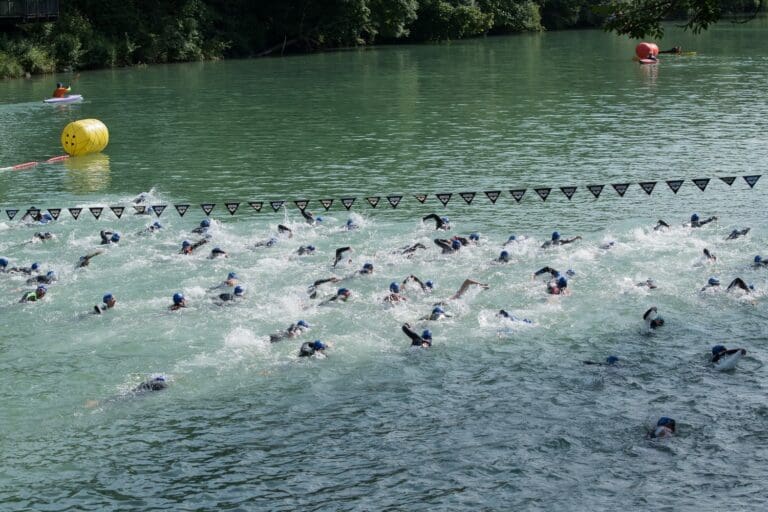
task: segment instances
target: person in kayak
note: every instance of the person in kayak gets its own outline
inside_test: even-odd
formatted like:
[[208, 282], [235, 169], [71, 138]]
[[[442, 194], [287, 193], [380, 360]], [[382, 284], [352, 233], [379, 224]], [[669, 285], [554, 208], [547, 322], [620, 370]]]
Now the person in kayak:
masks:
[[21, 303], [36, 302], [43, 299], [47, 292], [47, 287], [44, 285], [39, 285], [35, 291], [28, 292], [24, 294], [21, 298], [19, 302]]
[[71, 90], [71, 86], [64, 87], [63, 83], [57, 81], [56, 87], [52, 95], [53, 98], [62, 98], [66, 96]]
[[310, 326], [307, 322], [303, 320], [299, 320], [299, 321], [290, 325], [286, 330], [270, 335], [270, 342], [275, 343], [287, 338], [293, 338], [298, 336], [309, 330]]
[[680, 46], [676, 46], [668, 50], [659, 51], [659, 54], [680, 54], [682, 53], [682, 49]]
[[116, 304], [116, 299], [112, 293], [106, 293], [103, 297], [103, 306], [97, 305], [94, 306], [94, 314], [101, 314], [109, 309], [113, 309]]
[[411, 339], [411, 346], [426, 348], [432, 347], [432, 333], [426, 328], [421, 335], [417, 334], [416, 332], [411, 329], [409, 324], [405, 323], [401, 328], [404, 334]]

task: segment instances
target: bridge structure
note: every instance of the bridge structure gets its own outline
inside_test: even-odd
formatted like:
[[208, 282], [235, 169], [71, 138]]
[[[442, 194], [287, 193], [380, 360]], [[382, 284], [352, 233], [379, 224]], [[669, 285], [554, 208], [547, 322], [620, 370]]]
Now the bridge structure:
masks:
[[58, 18], [59, 14], [59, 0], [0, 0], [0, 23], [19, 23], [54, 20]]

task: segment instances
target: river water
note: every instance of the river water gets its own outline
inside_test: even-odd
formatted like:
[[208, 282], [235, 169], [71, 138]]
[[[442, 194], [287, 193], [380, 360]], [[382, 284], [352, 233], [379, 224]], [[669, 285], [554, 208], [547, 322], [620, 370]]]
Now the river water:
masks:
[[[0, 209], [21, 209], [17, 218], [0, 220], [0, 253], [16, 267], [38, 262], [59, 275], [41, 303], [18, 304], [27, 276], [0, 275], [1, 510], [617, 510], [756, 510], [765, 506], [768, 451], [765, 354], [768, 277], [750, 262], [765, 250], [764, 177], [751, 189], [741, 176], [762, 174], [768, 154], [768, 50], [765, 21], [744, 25], [723, 24], [697, 37], [669, 27], [662, 47], [681, 45], [697, 56], [664, 58], [656, 67], [632, 63], [634, 42], [597, 31], [547, 33], [424, 46], [403, 46], [272, 59], [201, 63], [81, 73], [74, 87], [87, 101], [63, 108], [40, 103], [61, 76], [0, 83], [0, 167], [61, 154], [57, 139], [67, 121], [95, 116], [109, 126], [111, 142], [104, 153], [21, 171], [0, 171]], [[375, 264], [375, 273], [342, 282], [353, 292], [349, 302], [320, 306], [306, 294], [314, 279], [350, 276], [367, 261]], [[433, 212], [451, 217], [452, 234], [480, 233], [480, 244], [442, 256], [431, 239], [444, 235], [419, 218]], [[177, 255], [181, 243], [204, 217], [200, 203], [215, 203], [211, 241], [189, 257]], [[408, 286], [405, 303], [390, 308], [382, 302], [390, 282], [412, 275], [436, 282], [433, 294]], [[530, 276], [544, 265], [575, 271], [568, 296], [547, 296], [544, 279]], [[735, 372], [717, 372], [707, 363], [711, 346], [718, 343], [748, 350]], [[247, 297], [234, 305], [217, 306], [213, 290], [231, 270], [239, 273]], [[419, 321], [470, 277], [487, 284], [444, 306], [454, 317], [437, 322]], [[67, 211], [47, 227], [18, 221], [30, 208], [86, 208], [77, 221]], [[399, 327], [405, 322], [433, 330], [434, 344], [430, 350], [412, 349]], [[738, 275], [756, 288], [751, 294], [699, 291], [712, 275], [726, 284]], [[309, 333], [273, 345], [268, 336], [302, 318], [312, 325]], [[668, 441], [645, 438], [661, 415], [677, 419], [677, 435]], [[160, 218], [133, 214], [132, 199], [147, 191], [149, 205], [169, 205]], [[331, 344], [325, 359], [297, 357], [301, 342], [318, 339]], [[157, 373], [168, 377], [168, 390], [141, 395], [130, 390]], [[306, 225], [291, 201], [309, 198], [311, 211], [326, 218], [317, 228]], [[642, 314], [654, 305], [667, 323], [651, 335], [642, 332]], [[555, 231], [584, 239], [556, 249], [538, 248]], [[106, 291], [117, 296], [117, 306], [102, 316], [88, 314]], [[512, 262], [493, 264], [510, 234], [529, 237], [508, 247]], [[253, 247], [275, 235], [279, 222], [295, 231], [272, 247]], [[693, 212], [719, 219], [699, 230], [683, 226]], [[87, 207], [127, 206], [120, 220], [107, 209], [97, 221]], [[120, 231], [120, 244], [99, 246], [101, 229]], [[187, 295], [187, 309], [168, 312], [175, 291]], [[427, 246], [409, 259], [396, 250], [418, 241]], [[534, 323], [513, 322], [494, 316], [501, 307]], [[336, 269], [331, 266], [336, 247], [354, 248]], [[621, 359], [617, 366], [583, 365], [613, 354]], [[100, 250], [87, 269], [74, 269], [80, 256]], [[213, 245], [227, 250], [229, 259], [206, 259]], [[42, 230], [53, 232], [53, 241], [25, 243]], [[726, 242], [730, 230], [748, 227], [748, 236]], [[585, 187], [594, 183], [607, 185], [598, 200]], [[164, 226], [155, 234], [138, 234], [156, 219]], [[548, 201], [538, 199], [534, 187], [552, 187]], [[386, 204], [386, 195], [404, 195], [396, 210]], [[318, 247], [314, 256], [295, 255], [307, 243]], [[654, 291], [634, 285], [650, 277], [659, 285]], [[686, 179], [676, 195], [663, 181]], [[702, 261], [704, 247], [718, 256], [715, 264]], [[659, 181], [649, 196], [636, 183]], [[348, 213], [340, 203], [342, 197], [358, 198]], [[622, 198], [611, 183], [632, 183]], [[518, 204], [508, 192], [512, 189], [528, 190]], [[243, 203], [233, 216], [223, 206], [229, 201]], [[704, 192], [689, 180], [712, 178]], [[272, 200], [286, 200], [288, 208], [272, 212]], [[375, 210], [364, 201], [370, 195], [383, 198]], [[672, 225], [667, 231], [652, 230], [659, 218]], [[570, 202], [558, 189], [578, 186]], [[342, 229], [349, 217], [361, 227], [353, 232]], [[478, 192], [470, 206], [456, 194]], [[433, 196], [454, 193], [446, 208]], [[482, 192], [503, 191], [495, 205]], [[317, 200], [336, 198], [327, 213]], [[181, 218], [173, 204], [192, 204]], [[264, 200], [261, 213], [245, 204]], [[320, 300], [336, 288], [320, 286]], [[412, 196], [430, 194], [423, 205]], [[718, 177], [737, 177], [730, 186]]]

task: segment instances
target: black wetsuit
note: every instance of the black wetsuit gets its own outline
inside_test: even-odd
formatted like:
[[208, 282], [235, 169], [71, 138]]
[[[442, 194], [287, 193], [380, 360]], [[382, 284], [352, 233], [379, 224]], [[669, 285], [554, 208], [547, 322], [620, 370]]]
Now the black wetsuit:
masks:
[[729, 284], [726, 290], [726, 291], [730, 291], [734, 288], [739, 288], [743, 290], [748, 293], [750, 292], [750, 289], [746, 283], [739, 277], [737, 277]]
[[446, 222], [443, 218], [435, 214], [430, 214], [423, 217], [421, 221], [431, 220], [435, 220], [435, 230], [450, 230], [450, 223]]
[[458, 248], [454, 248], [452, 244], [452, 240], [442, 239], [435, 239], [434, 242], [437, 245], [442, 249], [442, 254], [450, 254], [458, 251]]
[[102, 245], [106, 245], [112, 243], [111, 238], [113, 236], [114, 232], [106, 230], [102, 230], [101, 232], [100, 230], [101, 243]]
[[317, 221], [314, 215], [310, 212], [305, 209], [306, 210], [300, 210], [301, 214], [307, 222], [307, 223], [311, 225], [316, 225]]
[[39, 275], [30, 278], [25, 282], [28, 284], [50, 284], [56, 281], [56, 276], [43, 275]]
[[402, 325], [402, 331], [412, 340], [411, 346], [417, 346], [421, 347], [425, 344], [431, 347], [432, 343], [431, 340], [424, 339], [406, 325]]
[[727, 240], [732, 240], [745, 235], [750, 231], [750, 228], [744, 228], [746, 229], [738, 230], [734, 230], [730, 233], [726, 239]]
[[712, 356], [711, 361], [712, 363], [716, 363], [724, 357], [732, 355], [741, 351], [744, 356], [746, 354], [746, 350], [741, 348], [735, 349], [729, 349], [721, 351], [716, 354]]
[[717, 220], [717, 216], [713, 216], [707, 219], [703, 220], [701, 220], [691, 221], [691, 227], [692, 227], [696, 228], [701, 227], [715, 220]]
[[654, 231], [656, 231], [667, 228], [666, 229], [670, 228], [669, 224], [667, 223], [663, 220], [658, 220], [657, 224], [654, 228]]
[[278, 342], [286, 338], [292, 338], [297, 336], [303, 332], [304, 329], [305, 328], [297, 324], [291, 324], [287, 329], [276, 334], [270, 334], [270, 342], [273, 343]]
[[351, 250], [351, 247], [346, 246], [348, 247], [344, 247], [336, 249], [334, 261], [332, 266], [335, 267], [342, 260], [344, 256], [343, 255], [344, 253]]
[[534, 274], [534, 276], [538, 276], [547, 273], [551, 275], [554, 278], [559, 276], [559, 272], [555, 269], [548, 266], [547, 266], [537, 270]]
[[296, 253], [299, 255], [304, 255], [313, 254], [316, 250], [307, 246], [300, 246]]
[[132, 390], [135, 393], [139, 393], [151, 391], [158, 391], [166, 389], [168, 387], [168, 383], [163, 379], [155, 378], [141, 383]]
[[427, 247], [420, 243], [419, 243], [414, 244], [414, 245], [406, 247], [401, 250], [401, 254], [411, 254], [415, 252], [416, 250], [421, 249], [427, 249], [425, 248]]
[[[655, 329], [663, 325], [664, 325], [664, 319], [660, 317], [651, 320], [649, 325], [651, 329]], [[644, 320], [648, 321], [650, 316], [655, 313], [657, 313], [657, 308], [653, 307], [647, 310], [643, 316]]]
[[547, 248], [555, 246], [564, 245], [569, 244], [582, 238], [579, 236], [577, 236], [570, 239], [564, 239], [560, 238], [556, 240], [550, 240], [542, 244], [541, 248]]

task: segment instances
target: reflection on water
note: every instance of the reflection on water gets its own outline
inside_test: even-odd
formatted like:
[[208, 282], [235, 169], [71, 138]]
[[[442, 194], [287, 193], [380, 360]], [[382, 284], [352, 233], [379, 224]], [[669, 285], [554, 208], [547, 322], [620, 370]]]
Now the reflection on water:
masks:
[[75, 194], [83, 194], [103, 190], [110, 184], [110, 160], [108, 155], [101, 153], [89, 155], [74, 157], [65, 160], [64, 164], [67, 170], [65, 186], [68, 191]]

